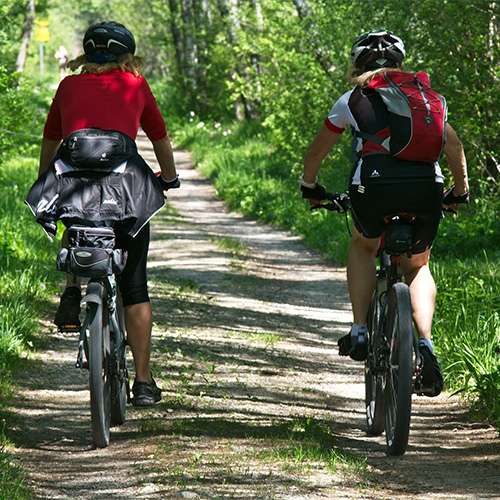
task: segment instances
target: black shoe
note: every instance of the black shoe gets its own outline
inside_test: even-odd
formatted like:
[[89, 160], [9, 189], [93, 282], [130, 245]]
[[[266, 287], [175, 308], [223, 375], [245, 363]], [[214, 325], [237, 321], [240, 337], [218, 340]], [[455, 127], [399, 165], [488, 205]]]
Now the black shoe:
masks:
[[81, 291], [79, 287], [71, 286], [66, 289], [61, 297], [60, 304], [55, 316], [54, 323], [59, 327], [69, 328], [68, 327], [80, 328], [80, 320], [79, 318], [81, 306]]
[[153, 378], [152, 383], [142, 382], [138, 382], [134, 381], [133, 388], [132, 386], [133, 397], [131, 401], [133, 406], [152, 406], [161, 400], [161, 389], [157, 387], [157, 386]]
[[425, 345], [418, 345], [422, 361], [420, 376], [418, 376], [415, 388], [417, 394], [432, 397], [438, 396], [442, 391], [444, 384], [439, 365], [436, 358], [429, 348]]
[[352, 360], [358, 361], [362, 361], [366, 360], [367, 356], [367, 341], [366, 332], [363, 334], [359, 334], [356, 344], [353, 347], [350, 333], [340, 338], [338, 342], [339, 350], [339, 355], [344, 356], [350, 356]]

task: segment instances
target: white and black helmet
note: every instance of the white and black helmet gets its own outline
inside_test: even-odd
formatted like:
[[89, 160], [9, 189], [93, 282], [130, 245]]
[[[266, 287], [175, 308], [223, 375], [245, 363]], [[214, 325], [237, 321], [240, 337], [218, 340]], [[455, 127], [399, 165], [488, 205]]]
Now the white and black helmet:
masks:
[[131, 32], [121, 24], [116, 22], [102, 22], [92, 26], [86, 31], [83, 42], [83, 47], [88, 60], [92, 62], [103, 62], [115, 60], [122, 55], [128, 53], [134, 54], [136, 47], [135, 40]]
[[396, 67], [400, 65], [404, 59], [406, 54], [403, 41], [397, 36], [390, 31], [384, 30], [366, 32], [357, 38], [351, 50], [351, 62], [358, 68], [369, 70], [387, 67]]

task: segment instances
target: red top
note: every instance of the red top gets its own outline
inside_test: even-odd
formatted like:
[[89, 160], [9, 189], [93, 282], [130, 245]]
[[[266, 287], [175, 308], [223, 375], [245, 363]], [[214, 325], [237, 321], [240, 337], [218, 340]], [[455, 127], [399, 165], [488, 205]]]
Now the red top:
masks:
[[135, 140], [140, 125], [150, 140], [155, 141], [164, 138], [167, 134], [164, 120], [158, 108], [157, 103], [145, 78], [141, 76], [137, 77], [132, 73], [114, 70], [100, 75], [92, 74], [83, 74], [68, 76], [60, 83], [52, 103], [44, 129], [44, 138], [56, 141], [61, 140], [76, 130], [94, 127], [117, 130], [126, 134]]

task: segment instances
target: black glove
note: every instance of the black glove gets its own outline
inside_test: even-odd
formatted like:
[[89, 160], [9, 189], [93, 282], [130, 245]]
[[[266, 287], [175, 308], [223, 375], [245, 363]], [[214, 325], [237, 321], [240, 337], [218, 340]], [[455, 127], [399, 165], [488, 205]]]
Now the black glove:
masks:
[[181, 184], [179, 179], [177, 175], [175, 178], [169, 181], [164, 180], [164, 179], [161, 172], [157, 172], [156, 175], [159, 181], [161, 186], [164, 191], [171, 189], [179, 188]]
[[326, 199], [326, 189], [318, 183], [315, 188], [308, 188], [304, 186], [301, 186], [300, 188], [302, 192], [302, 198], [307, 199], [311, 199], [322, 200]]
[[469, 203], [469, 198], [470, 192], [469, 190], [459, 196], [456, 196], [453, 194], [453, 190], [455, 186], [451, 186], [453, 187], [445, 191], [443, 199], [443, 205], [464, 204]]

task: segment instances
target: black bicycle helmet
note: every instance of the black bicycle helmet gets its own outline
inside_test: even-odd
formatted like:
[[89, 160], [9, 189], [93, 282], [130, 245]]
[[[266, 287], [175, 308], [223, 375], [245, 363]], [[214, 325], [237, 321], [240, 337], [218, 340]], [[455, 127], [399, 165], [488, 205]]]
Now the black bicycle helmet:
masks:
[[101, 22], [90, 27], [85, 34], [83, 42], [83, 48], [89, 62], [104, 62], [117, 60], [122, 55], [128, 53], [134, 54], [136, 47], [134, 38], [131, 32], [121, 24], [116, 22]]
[[357, 67], [362, 69], [371, 70], [387, 67], [396, 67], [400, 65], [405, 57], [405, 50], [403, 41], [397, 36], [390, 31], [382, 30], [366, 32], [357, 38], [351, 50], [351, 62]]

